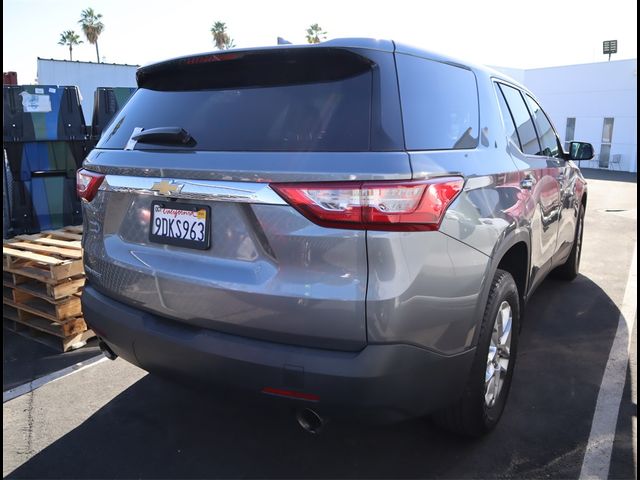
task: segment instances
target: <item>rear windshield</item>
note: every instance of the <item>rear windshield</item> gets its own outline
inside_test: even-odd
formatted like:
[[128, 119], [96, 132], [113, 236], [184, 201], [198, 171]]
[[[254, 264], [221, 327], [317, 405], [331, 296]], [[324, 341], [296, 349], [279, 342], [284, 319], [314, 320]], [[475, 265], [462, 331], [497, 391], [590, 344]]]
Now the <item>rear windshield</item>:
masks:
[[[124, 149], [135, 128], [180, 127], [187, 131], [196, 142], [187, 149], [214, 151], [366, 151], [370, 149], [372, 71], [368, 67], [349, 72], [346, 77], [328, 80], [314, 81], [301, 75], [300, 71], [292, 72], [293, 83], [273, 82], [264, 86], [225, 86], [221, 88], [203, 88], [201, 76], [195, 89], [180, 86], [181, 90], [175, 90], [175, 80], [166, 89], [153, 84], [150, 89], [142, 85], [105, 131], [97, 147], [107, 149]], [[167, 145], [158, 145], [138, 142], [136, 149], [167, 149]]]

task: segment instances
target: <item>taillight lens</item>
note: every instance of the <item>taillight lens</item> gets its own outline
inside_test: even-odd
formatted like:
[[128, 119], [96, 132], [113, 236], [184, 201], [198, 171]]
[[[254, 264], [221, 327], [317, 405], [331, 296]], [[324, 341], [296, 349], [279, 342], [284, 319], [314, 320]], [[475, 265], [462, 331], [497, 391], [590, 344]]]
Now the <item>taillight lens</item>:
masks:
[[105, 176], [101, 174], [83, 169], [79, 169], [76, 174], [76, 189], [78, 197], [89, 202], [94, 198], [97, 193], [98, 189], [103, 181]]
[[437, 230], [448, 207], [462, 189], [465, 180], [459, 177], [444, 177], [429, 180], [397, 182], [348, 182], [271, 184], [272, 188], [277, 192], [290, 204], [313, 222], [323, 226], [352, 229], [392, 231], [414, 231]]

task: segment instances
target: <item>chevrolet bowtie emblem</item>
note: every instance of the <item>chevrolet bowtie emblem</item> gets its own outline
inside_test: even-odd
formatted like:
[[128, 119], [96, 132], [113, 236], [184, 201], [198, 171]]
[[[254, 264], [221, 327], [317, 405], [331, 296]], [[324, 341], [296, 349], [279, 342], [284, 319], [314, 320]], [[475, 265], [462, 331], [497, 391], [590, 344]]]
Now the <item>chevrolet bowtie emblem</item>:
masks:
[[173, 193], [179, 193], [182, 189], [184, 185], [182, 184], [177, 184], [170, 181], [163, 180], [160, 182], [156, 182], [152, 185], [151, 190], [157, 192], [161, 195], [169, 195]]

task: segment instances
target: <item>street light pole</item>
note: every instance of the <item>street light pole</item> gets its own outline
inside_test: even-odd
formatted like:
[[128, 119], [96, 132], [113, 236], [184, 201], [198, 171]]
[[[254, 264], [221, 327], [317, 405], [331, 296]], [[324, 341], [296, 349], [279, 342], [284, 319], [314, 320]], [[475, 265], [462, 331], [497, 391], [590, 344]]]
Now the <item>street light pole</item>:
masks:
[[611, 59], [611, 55], [617, 53], [617, 40], [611, 40], [607, 41], [603, 41], [603, 54], [608, 54], [608, 61], [612, 60]]

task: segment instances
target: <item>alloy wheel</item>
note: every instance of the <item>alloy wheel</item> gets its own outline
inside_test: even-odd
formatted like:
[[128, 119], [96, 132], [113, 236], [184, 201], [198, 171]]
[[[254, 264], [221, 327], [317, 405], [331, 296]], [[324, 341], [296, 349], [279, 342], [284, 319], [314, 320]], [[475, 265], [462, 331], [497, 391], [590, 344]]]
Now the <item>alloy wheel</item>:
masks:
[[485, 405], [490, 408], [494, 406], [501, 392], [509, 366], [512, 327], [513, 323], [513, 315], [511, 306], [507, 301], [503, 301], [500, 306], [494, 322], [493, 329], [490, 342], [485, 375]]
[[582, 246], [583, 236], [583, 221], [580, 217], [578, 224], [578, 229], [576, 241], [576, 255], [575, 259], [576, 263], [576, 271], [578, 271], [580, 263]]

